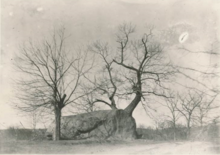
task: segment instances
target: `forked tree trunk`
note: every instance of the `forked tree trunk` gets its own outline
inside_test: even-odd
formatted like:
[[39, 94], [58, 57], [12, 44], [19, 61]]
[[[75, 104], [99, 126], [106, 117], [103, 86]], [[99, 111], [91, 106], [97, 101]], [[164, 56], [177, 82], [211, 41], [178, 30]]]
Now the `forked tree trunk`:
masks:
[[115, 101], [113, 97], [108, 98], [111, 100], [111, 106], [110, 104], [111, 109], [115, 110], [116, 109], [117, 109]]
[[61, 109], [59, 108], [55, 108], [54, 112], [55, 114], [55, 127], [53, 135], [53, 140], [55, 141], [60, 140], [60, 133], [61, 119]]
[[138, 104], [141, 100], [141, 93], [137, 92], [135, 97], [132, 101], [124, 110], [125, 110], [131, 117], [134, 110]]

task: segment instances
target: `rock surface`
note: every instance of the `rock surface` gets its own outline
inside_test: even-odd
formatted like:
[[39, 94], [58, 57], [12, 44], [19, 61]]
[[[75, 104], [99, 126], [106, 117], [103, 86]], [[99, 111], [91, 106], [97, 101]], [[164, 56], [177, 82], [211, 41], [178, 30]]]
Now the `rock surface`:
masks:
[[[78, 114], [80, 115], [65, 116], [61, 118], [61, 138], [64, 139], [82, 139], [86, 138], [105, 139], [109, 138], [118, 139], [135, 139], [136, 137], [136, 126], [135, 119], [131, 116], [130, 116], [123, 110], [102, 110], [100, 111], [95, 111], [90, 113]], [[52, 137], [53, 130], [55, 126], [54, 121], [50, 126], [47, 131], [47, 137]]]

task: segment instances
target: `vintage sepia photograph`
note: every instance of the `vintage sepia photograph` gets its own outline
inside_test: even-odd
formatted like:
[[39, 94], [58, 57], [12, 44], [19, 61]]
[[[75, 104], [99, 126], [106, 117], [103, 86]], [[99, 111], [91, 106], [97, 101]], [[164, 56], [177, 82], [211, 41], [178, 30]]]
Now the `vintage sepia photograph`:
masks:
[[1, 0], [0, 40], [1, 44], [0, 63], [0, 154], [176, 154], [205, 154], [220, 154], [220, 0], [215, 0]]

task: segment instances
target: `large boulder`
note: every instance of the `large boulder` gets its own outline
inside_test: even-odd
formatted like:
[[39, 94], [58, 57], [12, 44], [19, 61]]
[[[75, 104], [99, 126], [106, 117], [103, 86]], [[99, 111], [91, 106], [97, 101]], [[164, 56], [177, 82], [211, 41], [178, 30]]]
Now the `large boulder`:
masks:
[[[126, 113], [124, 110], [103, 110], [99, 111], [96, 111], [77, 115], [65, 116], [61, 118], [61, 138], [64, 139], [82, 139], [86, 138], [105, 139], [109, 138], [118, 139], [135, 139], [136, 137], [136, 123], [134, 118]], [[52, 135], [54, 131], [54, 127], [55, 123], [53, 122], [48, 129], [46, 133], [47, 133], [47, 137], [52, 137]]]

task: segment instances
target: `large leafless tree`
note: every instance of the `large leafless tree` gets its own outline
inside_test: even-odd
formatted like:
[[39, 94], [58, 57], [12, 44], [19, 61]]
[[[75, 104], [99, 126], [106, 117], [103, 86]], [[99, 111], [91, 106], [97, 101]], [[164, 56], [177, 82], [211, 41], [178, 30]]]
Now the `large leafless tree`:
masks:
[[[181, 83], [181, 79], [186, 80], [190, 83], [195, 83], [200, 86], [198, 89], [206, 89], [210, 91], [216, 91], [212, 88], [207, 86], [202, 80], [194, 76], [195, 72], [197, 75], [209, 77], [217, 76], [213, 70], [207, 71], [197, 69], [190, 66], [181, 66], [181, 64], [173, 64], [171, 60], [155, 36], [154, 37], [153, 29], [149, 29], [148, 33], [144, 33], [141, 37], [136, 35], [135, 31], [135, 27], [131, 24], [123, 24], [119, 26], [119, 30], [117, 36], [116, 48], [112, 48], [108, 43], [103, 43], [97, 42], [91, 49], [100, 56], [105, 64], [103, 65], [106, 72], [99, 72], [98, 74], [106, 73], [104, 74], [108, 76], [102, 77], [102, 80], [95, 80], [92, 82], [102, 89], [103, 93], [107, 94], [111, 102], [106, 104], [111, 106], [114, 105], [111, 99], [115, 97], [120, 97], [127, 96], [134, 97], [132, 100], [124, 110], [131, 115], [136, 107], [141, 101], [145, 102], [149, 102], [149, 97], [154, 96], [156, 97], [171, 98], [170, 94], [166, 92], [172, 88], [171, 84], [175, 82], [179, 86], [183, 86], [184, 89], [189, 88], [183, 83]], [[108, 83], [107, 90], [102, 88], [103, 83]], [[115, 75], [119, 75], [119, 83], [114, 79]], [[97, 99], [95, 102], [100, 101], [104, 101]], [[180, 79], [179, 81], [175, 79]]]
[[[146, 98], [149, 94], [158, 96], [167, 97], [165, 93], [164, 89], [166, 89], [165, 85], [165, 81], [167, 81], [169, 76], [170, 76], [175, 72], [169, 60], [164, 56], [162, 48], [159, 43], [153, 40], [152, 28], [148, 33], [144, 34], [140, 39], [134, 38], [133, 40], [131, 36], [135, 31], [135, 27], [130, 24], [124, 24], [119, 27], [119, 31], [117, 37], [117, 48], [115, 49], [117, 54], [111, 59], [107, 60], [108, 53], [114, 53], [112, 49], [106, 44], [95, 44], [95, 50], [102, 58], [105, 61], [107, 70], [109, 75], [109, 79], [104, 79], [110, 81], [113, 89], [110, 99], [115, 96], [119, 97], [135, 95], [134, 99], [131, 102], [125, 109], [126, 112], [131, 115], [141, 99], [145, 100], [145, 96]], [[114, 74], [119, 75], [120, 79], [118, 83], [114, 81], [111, 70], [116, 70]], [[114, 69], [112, 67], [114, 64]]]
[[22, 45], [20, 51], [17, 55], [15, 65], [17, 69], [21, 74], [21, 78], [17, 82], [18, 91], [17, 98], [19, 99], [19, 103], [16, 105], [20, 110], [27, 111], [32, 111], [41, 108], [45, 108], [53, 111], [55, 118], [55, 125], [53, 139], [58, 141], [60, 138], [60, 125], [61, 121], [62, 109], [66, 106], [77, 101], [80, 98], [85, 95], [81, 91], [81, 80], [84, 75], [92, 68], [92, 64], [88, 64], [87, 55], [89, 53], [83, 52], [79, 52], [73, 51], [68, 49], [66, 45], [66, 41], [69, 37], [65, 35], [65, 29], [63, 28], [59, 30], [54, 32], [51, 36], [39, 43], [30, 41], [26, 44]]

